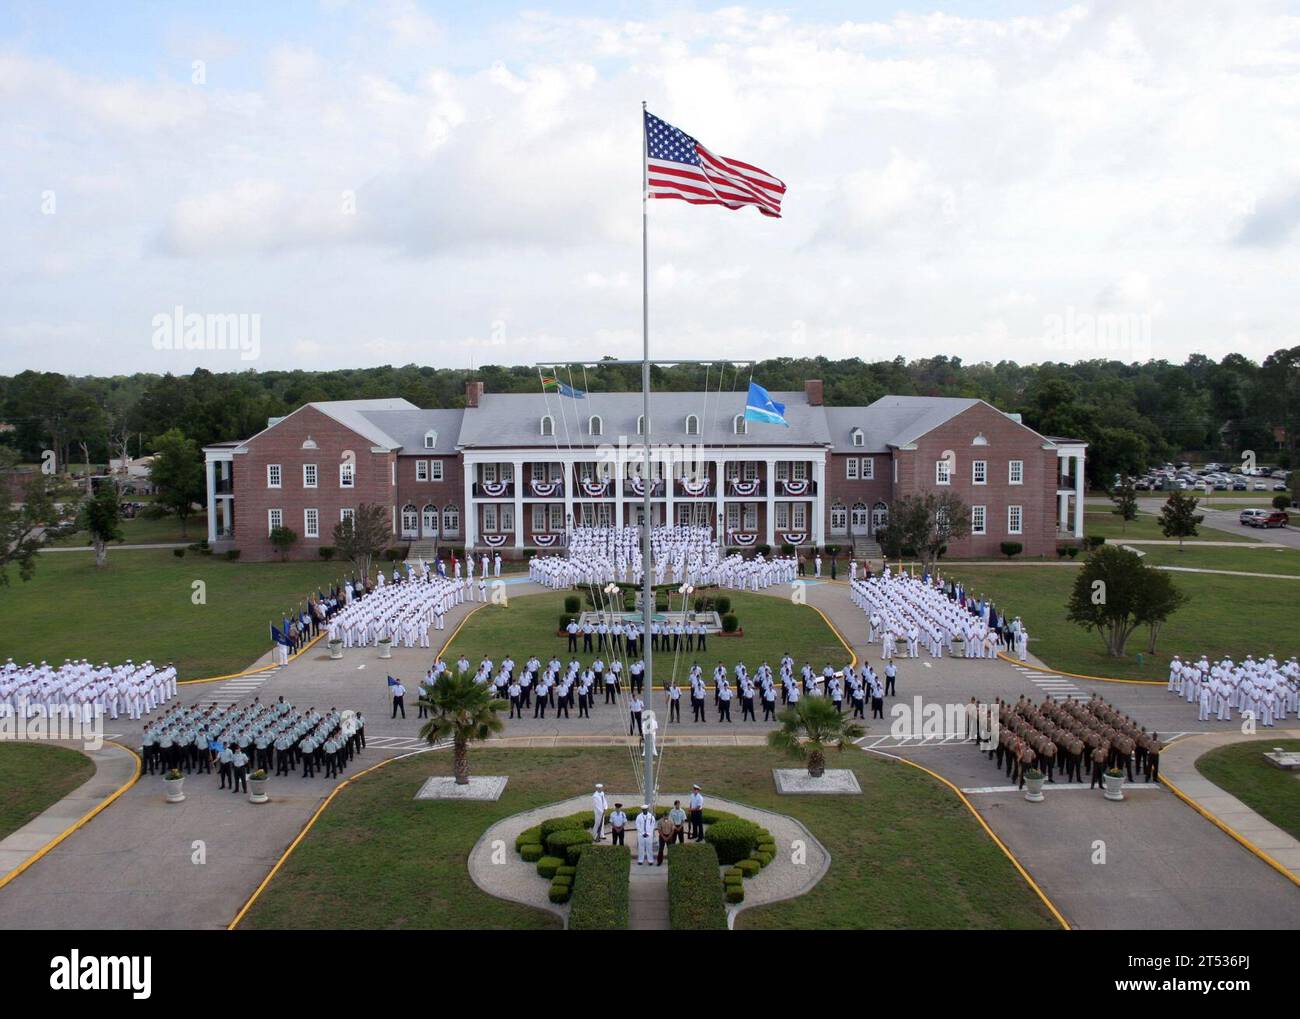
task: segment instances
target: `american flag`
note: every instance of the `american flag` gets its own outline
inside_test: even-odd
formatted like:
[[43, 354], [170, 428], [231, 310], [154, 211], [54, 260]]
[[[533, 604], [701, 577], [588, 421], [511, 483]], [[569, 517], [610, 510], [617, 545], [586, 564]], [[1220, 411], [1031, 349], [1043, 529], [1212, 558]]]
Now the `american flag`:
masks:
[[714, 154], [685, 132], [646, 112], [645, 117], [648, 193], [650, 198], [679, 199], [694, 204], [719, 204], [734, 210], [749, 205], [756, 206], [763, 215], [779, 218], [781, 201], [786, 188], [783, 182], [753, 165]]

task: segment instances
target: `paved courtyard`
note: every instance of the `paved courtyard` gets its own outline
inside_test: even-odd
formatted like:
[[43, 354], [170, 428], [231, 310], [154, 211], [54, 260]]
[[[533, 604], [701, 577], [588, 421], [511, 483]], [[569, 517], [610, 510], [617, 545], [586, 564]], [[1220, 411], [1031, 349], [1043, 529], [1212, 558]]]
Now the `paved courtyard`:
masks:
[[[997, 660], [899, 660], [898, 695], [886, 702], [886, 720], [869, 720], [862, 752], [891, 754], [923, 765], [957, 784], [1070, 921], [1082, 927], [1295, 927], [1300, 890], [1161, 786], [1136, 789], [1119, 805], [1086, 790], [1048, 788], [1047, 802], [1029, 805], [1017, 792], [996, 791], [1005, 779], [956, 732], [920, 739], [891, 735], [889, 708], [913, 699], [963, 704], [970, 698], [1101, 695], [1168, 740], [1198, 733], [1236, 734], [1240, 723], [1196, 722], [1196, 710], [1158, 685], [1101, 682], [1058, 676], [1033, 659], [1023, 664]], [[332, 779], [273, 778], [270, 803], [258, 806], [218, 789], [216, 776], [189, 777], [185, 804], [165, 804], [159, 777], [147, 775], [93, 820], [0, 890], [0, 927], [109, 928], [208, 928], [226, 926], [337, 783]], [[284, 697], [296, 706], [361, 710], [367, 717], [368, 748], [343, 779], [386, 758], [429, 749], [420, 740], [414, 690], [437, 651], [396, 648], [388, 661], [373, 648], [351, 649], [335, 662], [321, 642], [284, 667], [230, 680], [182, 686], [182, 701], [230, 703]], [[598, 702], [591, 718], [511, 720], [503, 744], [523, 747], [557, 742], [610, 743], [626, 739], [628, 722], [621, 708]], [[842, 583], [809, 583], [806, 598], [832, 622], [859, 656], [880, 668], [879, 649], [866, 644], [863, 618]], [[670, 725], [659, 702], [665, 745], [760, 743], [770, 725], [752, 722], [719, 723], [710, 703], [707, 723], [686, 722]], [[406, 719], [391, 717], [387, 675], [402, 677], [409, 689]], [[121, 721], [108, 732], [127, 746], [139, 746], [140, 725]], [[444, 640], [475, 605], [469, 602], [449, 614]], [[544, 590], [519, 579], [508, 587], [512, 599]], [[1104, 844], [1106, 863], [1093, 863], [1098, 841]], [[556, 637], [553, 647], [563, 656], [564, 642]]]

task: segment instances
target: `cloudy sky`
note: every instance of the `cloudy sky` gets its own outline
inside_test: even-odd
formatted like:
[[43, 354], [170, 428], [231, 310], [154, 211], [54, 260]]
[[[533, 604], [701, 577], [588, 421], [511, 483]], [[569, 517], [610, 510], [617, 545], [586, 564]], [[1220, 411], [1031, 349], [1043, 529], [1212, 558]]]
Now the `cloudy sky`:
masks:
[[[1300, 340], [1296, 300], [1300, 226], [1300, 19], [1273, 3], [1097, 3], [823, 0], [778, 6], [601, 3], [231, 2], [70, 3], [0, 0], [0, 373], [35, 368], [81, 373], [424, 364], [449, 367], [640, 354], [640, 101], [714, 150], [760, 165], [788, 183], [784, 219], [665, 201], [650, 204], [651, 337], [655, 356], [961, 356], [968, 360], [1174, 359], [1239, 351], [1256, 359]], [[226, 351], [158, 350], [160, 322], [176, 310], [201, 315], [258, 316], [258, 358]]]

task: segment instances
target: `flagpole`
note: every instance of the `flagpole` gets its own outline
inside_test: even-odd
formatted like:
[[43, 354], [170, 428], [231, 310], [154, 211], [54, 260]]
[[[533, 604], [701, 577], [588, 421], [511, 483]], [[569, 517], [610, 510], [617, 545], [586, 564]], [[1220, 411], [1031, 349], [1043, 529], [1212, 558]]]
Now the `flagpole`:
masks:
[[[643, 631], [640, 642], [645, 659], [644, 680], [653, 706], [654, 702], [654, 677], [651, 645], [647, 640], [651, 631], [654, 602], [651, 575], [651, 498], [652, 484], [650, 470], [650, 382], [648, 296], [648, 140], [646, 130], [646, 104], [643, 100], [641, 124], [643, 147], [641, 165], [643, 181], [642, 196], [643, 241], [642, 246], [643, 310], [643, 348], [642, 371], [643, 403], [643, 531], [642, 540], [643, 562]], [[654, 807], [653, 745], [654, 736], [648, 733], [644, 738], [644, 802]]]

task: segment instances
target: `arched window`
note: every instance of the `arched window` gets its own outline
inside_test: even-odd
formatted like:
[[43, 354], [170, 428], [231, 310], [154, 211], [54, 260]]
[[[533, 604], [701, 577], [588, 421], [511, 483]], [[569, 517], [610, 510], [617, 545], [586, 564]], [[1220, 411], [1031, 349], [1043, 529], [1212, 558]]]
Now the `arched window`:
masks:
[[700, 435], [700, 429], [699, 420], [698, 416], [691, 414], [686, 417], [685, 424], [685, 433], [688, 435]]
[[432, 449], [436, 448], [438, 434], [436, 430], [430, 429], [424, 434], [424, 449]]
[[540, 420], [540, 434], [545, 437], [553, 436], [555, 427], [553, 418], [550, 414], [542, 416]]
[[418, 537], [419, 515], [417, 508], [414, 504], [408, 504], [402, 507], [400, 516], [401, 522], [401, 537]]
[[733, 419], [733, 434], [747, 434], [747, 422], [743, 414], [736, 415]]
[[592, 415], [589, 419], [589, 435], [598, 436], [603, 434], [603, 423], [601, 417], [597, 415]]
[[638, 415], [636, 431], [638, 435], [644, 435], [646, 430], [644, 415]]
[[442, 509], [442, 532], [443, 536], [459, 536], [460, 522], [459, 509], [454, 505], [448, 505]]

